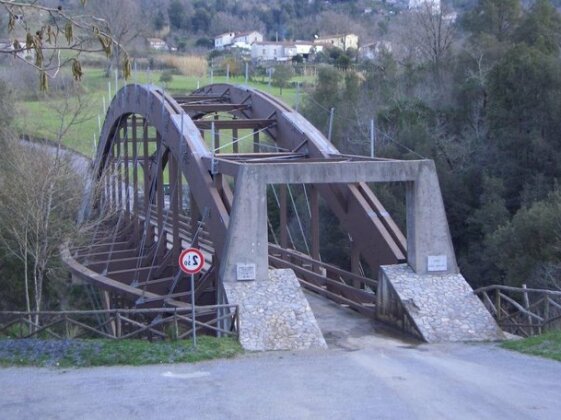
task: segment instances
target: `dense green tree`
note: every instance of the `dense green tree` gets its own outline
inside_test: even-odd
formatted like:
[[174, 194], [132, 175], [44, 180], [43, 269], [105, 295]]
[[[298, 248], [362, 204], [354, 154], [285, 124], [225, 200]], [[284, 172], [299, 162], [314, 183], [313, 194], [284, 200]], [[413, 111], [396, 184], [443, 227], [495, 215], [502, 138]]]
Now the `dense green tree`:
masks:
[[186, 18], [186, 14], [185, 9], [183, 5], [180, 0], [172, 0], [169, 5], [168, 10], [169, 21], [172, 28], [175, 29], [183, 29], [185, 24]]
[[495, 264], [500, 270], [502, 283], [518, 286], [532, 279], [534, 272], [540, 268], [544, 263], [561, 263], [561, 195], [560, 191], [555, 191], [545, 200], [534, 203], [531, 207], [520, 209], [510, 222], [500, 227], [487, 238], [487, 255], [493, 259]]
[[547, 54], [559, 54], [561, 38], [561, 17], [559, 13], [548, 0], [536, 0], [536, 2], [532, 7], [527, 15], [516, 30], [514, 36], [515, 41], [522, 42], [534, 47]]
[[272, 81], [274, 85], [279, 87], [280, 91], [280, 95], [282, 95], [282, 91], [288, 84], [290, 80], [293, 76], [293, 70], [291, 66], [283, 65], [276, 65], [274, 69], [272, 76]]
[[472, 11], [467, 13], [464, 18], [464, 26], [468, 29], [475, 33], [486, 33], [494, 35], [500, 41], [504, 41], [509, 37], [516, 26], [520, 18], [521, 12], [520, 0], [480, 0], [476, 7]]
[[158, 31], [162, 30], [164, 28], [166, 21], [163, 13], [160, 9], [156, 14], [153, 19], [154, 29]]
[[199, 8], [201, 7], [195, 9], [195, 13], [191, 18], [191, 27], [194, 32], [204, 32], [208, 31], [212, 19], [211, 14], [206, 8]]
[[549, 177], [561, 177], [561, 118], [561, 68], [558, 58], [544, 54], [539, 50], [522, 44], [511, 49], [489, 74], [488, 83], [488, 115], [491, 139], [496, 145], [501, 155], [500, 166], [495, 170], [504, 178], [507, 189], [507, 196], [511, 198], [508, 204], [511, 209], [519, 206], [519, 199], [516, 195], [522, 190], [525, 182], [532, 173], [542, 173]]

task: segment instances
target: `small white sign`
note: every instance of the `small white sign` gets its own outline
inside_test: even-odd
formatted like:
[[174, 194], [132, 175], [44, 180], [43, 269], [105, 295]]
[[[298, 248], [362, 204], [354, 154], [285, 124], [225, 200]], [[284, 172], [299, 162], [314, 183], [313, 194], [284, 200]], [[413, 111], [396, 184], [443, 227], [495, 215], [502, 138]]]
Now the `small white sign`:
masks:
[[447, 271], [448, 267], [447, 266], [447, 256], [445, 255], [438, 255], [436, 256], [428, 256], [428, 271], [431, 272]]
[[237, 263], [236, 268], [237, 276], [237, 280], [239, 281], [256, 280], [256, 264], [252, 263]]

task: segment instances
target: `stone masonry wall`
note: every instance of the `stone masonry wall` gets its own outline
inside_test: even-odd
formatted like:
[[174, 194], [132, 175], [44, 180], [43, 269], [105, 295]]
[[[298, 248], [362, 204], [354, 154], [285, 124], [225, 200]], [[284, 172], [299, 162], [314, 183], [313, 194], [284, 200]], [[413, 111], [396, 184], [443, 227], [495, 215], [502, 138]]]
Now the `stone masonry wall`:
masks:
[[381, 267], [381, 271], [378, 295], [377, 312], [378, 318], [411, 333], [428, 342], [469, 341], [499, 340], [504, 339], [504, 335], [493, 318], [472, 290], [461, 274], [440, 274], [418, 275], [406, 264]]
[[244, 349], [252, 351], [308, 349], [315, 348], [328, 348], [310, 307], [292, 270], [269, 270], [269, 280], [225, 282], [223, 284], [228, 303], [239, 305], [240, 327], [240, 343]]

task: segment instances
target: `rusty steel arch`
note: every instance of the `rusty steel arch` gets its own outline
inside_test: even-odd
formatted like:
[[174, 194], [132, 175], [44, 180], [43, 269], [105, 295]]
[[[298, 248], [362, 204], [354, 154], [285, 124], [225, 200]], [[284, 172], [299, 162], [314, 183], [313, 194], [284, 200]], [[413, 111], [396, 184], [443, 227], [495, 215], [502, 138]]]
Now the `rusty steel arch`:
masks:
[[[177, 266], [177, 257], [184, 244], [194, 241], [205, 246], [211, 262], [202, 277], [201, 290], [193, 291], [199, 295], [207, 294], [206, 303], [215, 300], [219, 286], [218, 267], [225, 253], [226, 240], [235, 191], [223, 176], [211, 168], [215, 157], [222, 156], [241, 161], [291, 160], [305, 164], [316, 161], [346, 161], [352, 158], [343, 155], [306, 119], [274, 97], [251, 88], [224, 84], [208, 85], [186, 96], [172, 97], [156, 86], [131, 84], [122, 88], [110, 104], [102, 130], [93, 173], [98, 180], [105, 177], [104, 196], [98, 202], [91, 193], [86, 201], [85, 210], [101, 212], [104, 205], [118, 209], [117, 227], [92, 240], [91, 244], [64, 250], [64, 259], [74, 275], [115, 294], [115, 303], [147, 306], [164, 304], [186, 306], [191, 292], [184, 283], [178, 284], [181, 274]], [[406, 261], [406, 239], [365, 182], [347, 184], [316, 184], [315, 190], [325, 201], [352, 238], [354, 260], [367, 262], [375, 276], [381, 265]], [[319, 260], [319, 232], [316, 232], [310, 257], [289, 249], [285, 240], [280, 247], [270, 246], [270, 263], [279, 267], [301, 268], [303, 284], [364, 313], [373, 314], [375, 279], [369, 279], [358, 273], [348, 273]], [[221, 153], [220, 131], [230, 131], [235, 141], [241, 130], [251, 131], [254, 145], [253, 153], [240, 153], [234, 140], [231, 154]], [[265, 136], [284, 152], [262, 153], [260, 135]], [[169, 204], [165, 204], [165, 172], [174, 185], [169, 194]], [[184, 209], [183, 187], [188, 183], [189, 205]], [[212, 148], [207, 147], [203, 133], [211, 135]]]

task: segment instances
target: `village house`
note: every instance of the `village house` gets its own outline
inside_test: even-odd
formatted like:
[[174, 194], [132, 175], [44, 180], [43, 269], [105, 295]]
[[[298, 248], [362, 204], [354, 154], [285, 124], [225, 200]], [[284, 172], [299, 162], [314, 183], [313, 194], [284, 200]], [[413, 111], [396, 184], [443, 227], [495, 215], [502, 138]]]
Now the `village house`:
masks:
[[432, 15], [436, 15], [440, 14], [441, 10], [441, 5], [440, 0], [409, 0], [408, 7], [409, 10], [425, 12], [423, 11], [429, 11]]
[[254, 43], [263, 41], [263, 35], [256, 31], [237, 33], [232, 42], [232, 45], [237, 48], [240, 48], [249, 50]]
[[323, 45], [319, 44], [314, 44], [313, 42], [305, 41], [295, 41], [296, 49], [297, 54], [302, 56], [303, 58], [308, 59], [310, 55], [323, 51]]
[[317, 37], [313, 42], [317, 45], [321, 45], [339, 48], [343, 50], [350, 48], [358, 49], [359, 40], [357, 35], [353, 34], [342, 34], [340, 35], [332, 35]]
[[147, 38], [147, 43], [149, 48], [153, 50], [160, 51], [168, 51], [169, 47], [167, 43], [163, 39], [157, 38]]
[[288, 61], [298, 54], [296, 44], [293, 42], [282, 42], [266, 41], [264, 42], [257, 42], [252, 45], [251, 52], [251, 58], [255, 61]]
[[250, 50], [252, 45], [257, 42], [263, 42], [263, 35], [257, 31], [250, 31], [248, 32], [240, 32], [242, 33], [230, 32], [224, 33], [215, 37], [214, 42], [215, 49], [220, 50], [227, 48], [232, 48], [232, 47]]
[[312, 42], [306, 41], [288, 41], [282, 42], [266, 41], [264, 42], [258, 42], [253, 44], [251, 50], [251, 58], [255, 61], [288, 61], [297, 55], [301, 55], [304, 59], [308, 59], [310, 55], [323, 51], [323, 45], [317, 45]]
[[226, 48], [226, 47], [231, 45], [233, 40], [235, 36], [235, 32], [229, 32], [221, 34], [214, 38], [214, 45], [215, 49], [220, 50]]
[[369, 43], [362, 46], [358, 49], [358, 54], [361, 59], [371, 59], [369, 60], [375, 59], [383, 52], [387, 52], [392, 53], [392, 46], [391, 42], [387, 41], [377, 41], [375, 42]]

